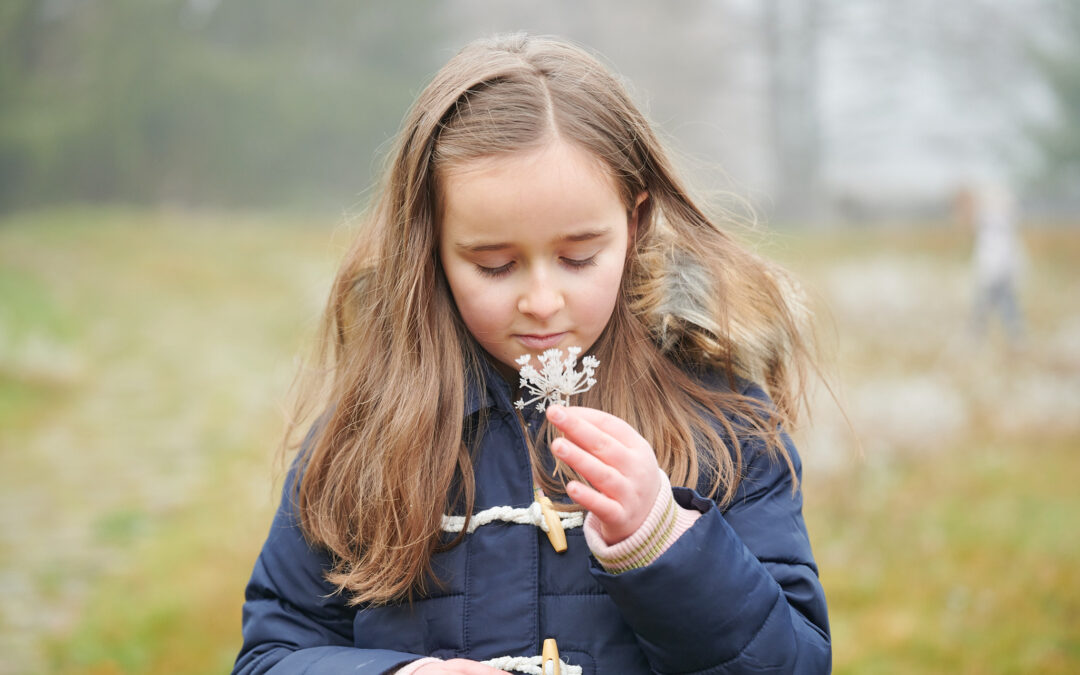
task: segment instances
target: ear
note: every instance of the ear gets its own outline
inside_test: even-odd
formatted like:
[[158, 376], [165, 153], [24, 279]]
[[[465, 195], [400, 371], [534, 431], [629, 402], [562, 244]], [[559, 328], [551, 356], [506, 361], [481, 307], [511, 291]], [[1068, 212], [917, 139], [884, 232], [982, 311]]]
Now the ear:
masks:
[[633, 248], [636, 238], [639, 220], [643, 210], [642, 205], [648, 200], [649, 196], [648, 192], [643, 190], [636, 196], [634, 205], [628, 213], [628, 218], [627, 222], [628, 228], [628, 236], [627, 251], [628, 255]]

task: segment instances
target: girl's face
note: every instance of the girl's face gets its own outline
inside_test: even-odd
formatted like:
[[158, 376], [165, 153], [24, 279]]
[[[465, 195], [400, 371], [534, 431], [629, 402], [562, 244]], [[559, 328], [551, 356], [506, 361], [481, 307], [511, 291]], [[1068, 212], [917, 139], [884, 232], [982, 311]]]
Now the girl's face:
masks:
[[537, 150], [472, 161], [447, 173], [443, 183], [440, 241], [441, 262], [455, 301], [466, 327], [488, 353], [507, 368], [517, 371], [516, 359], [525, 353], [539, 354], [548, 348], [578, 346], [587, 351], [596, 342], [612, 314], [620, 288], [626, 258], [637, 227], [638, 205], [628, 212], [618, 194], [614, 180], [589, 153], [559, 139]]

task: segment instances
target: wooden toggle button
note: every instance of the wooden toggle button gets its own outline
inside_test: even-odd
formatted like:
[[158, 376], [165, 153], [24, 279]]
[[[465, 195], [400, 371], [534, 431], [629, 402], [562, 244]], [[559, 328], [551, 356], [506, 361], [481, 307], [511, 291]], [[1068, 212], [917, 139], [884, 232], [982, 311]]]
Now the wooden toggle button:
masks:
[[558, 513], [553, 507], [552, 503], [547, 496], [539, 495], [538, 500], [541, 506], [541, 510], [548, 528], [547, 535], [551, 544], [556, 552], [561, 553], [567, 551], [567, 542], [565, 532]]
[[548, 638], [543, 642], [542, 657], [542, 665], [541, 670], [544, 675], [560, 675], [560, 660], [556, 640], [552, 638]]

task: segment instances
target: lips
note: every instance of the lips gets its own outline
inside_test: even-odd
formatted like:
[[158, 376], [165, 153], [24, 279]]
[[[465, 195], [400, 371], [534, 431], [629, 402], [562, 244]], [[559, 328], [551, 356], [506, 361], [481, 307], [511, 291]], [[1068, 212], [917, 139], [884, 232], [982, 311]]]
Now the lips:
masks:
[[557, 345], [567, 333], [565, 332], [557, 332], [559, 333], [539, 334], [519, 334], [515, 336], [524, 346], [531, 350], [545, 350], [553, 347]]

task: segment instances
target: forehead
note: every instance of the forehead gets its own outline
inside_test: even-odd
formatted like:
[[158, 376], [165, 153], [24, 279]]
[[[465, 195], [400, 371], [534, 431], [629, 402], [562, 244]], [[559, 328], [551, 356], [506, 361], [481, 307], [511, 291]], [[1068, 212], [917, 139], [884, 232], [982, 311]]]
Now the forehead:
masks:
[[610, 172], [600, 160], [577, 146], [557, 140], [537, 149], [468, 161], [446, 172], [441, 181], [441, 228], [445, 237], [470, 238], [529, 233], [535, 236], [566, 234], [569, 230], [610, 225], [620, 217], [625, 218], [626, 210], [616, 183]]

